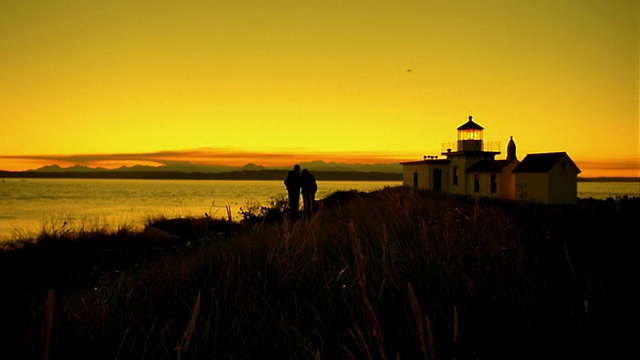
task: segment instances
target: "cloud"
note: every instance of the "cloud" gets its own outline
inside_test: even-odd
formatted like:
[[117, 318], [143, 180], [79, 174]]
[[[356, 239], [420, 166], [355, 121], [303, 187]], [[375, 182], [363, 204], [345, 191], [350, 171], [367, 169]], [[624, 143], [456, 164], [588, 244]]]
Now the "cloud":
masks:
[[576, 161], [576, 164], [581, 168], [603, 170], [631, 170], [633, 169], [638, 170], [640, 167], [640, 161], [637, 157], [636, 159], [629, 158], [627, 159], [623, 159], [606, 161], [602, 160], [596, 160]]
[[272, 152], [254, 152], [236, 151], [225, 149], [203, 148], [199, 149], [151, 152], [131, 153], [73, 154], [17, 155], [0, 155], [0, 159], [25, 162], [41, 165], [55, 163], [61, 165], [103, 166], [112, 167], [139, 164], [160, 166], [182, 162], [188, 162], [198, 164], [241, 166], [250, 163], [266, 166], [288, 166], [296, 162], [304, 162], [321, 160], [327, 162], [358, 163], [364, 164], [385, 163], [395, 163], [408, 160], [411, 156], [391, 156], [384, 154], [357, 152], [339, 153]]

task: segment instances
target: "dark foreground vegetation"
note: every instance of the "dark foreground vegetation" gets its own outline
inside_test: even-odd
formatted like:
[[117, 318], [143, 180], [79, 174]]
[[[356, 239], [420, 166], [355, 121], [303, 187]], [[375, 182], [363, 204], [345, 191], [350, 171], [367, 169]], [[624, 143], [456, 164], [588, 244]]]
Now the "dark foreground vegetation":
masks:
[[217, 358], [222, 359], [276, 358], [281, 359], [546, 359], [625, 358], [638, 351], [639, 268], [636, 246], [640, 204], [637, 198], [612, 201], [581, 200], [577, 207], [547, 207], [504, 202], [479, 201], [396, 186], [371, 193], [338, 192], [323, 200], [319, 210], [312, 218], [292, 222], [282, 217], [282, 200], [265, 207], [253, 206], [242, 210], [243, 221], [205, 218], [151, 220], [144, 231], [59, 228], [42, 233], [37, 239], [6, 245], [0, 255], [0, 358], [99, 359]]

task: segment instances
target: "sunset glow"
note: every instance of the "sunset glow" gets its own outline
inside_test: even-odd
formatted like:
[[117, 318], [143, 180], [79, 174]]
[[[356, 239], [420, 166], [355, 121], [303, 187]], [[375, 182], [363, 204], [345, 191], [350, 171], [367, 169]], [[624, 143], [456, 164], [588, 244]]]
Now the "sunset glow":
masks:
[[484, 127], [484, 142], [499, 142], [504, 159], [510, 135], [514, 138], [520, 160], [528, 153], [566, 151], [582, 170], [581, 177], [639, 176], [639, 42], [639, 1], [454, 1], [258, 1], [201, 1], [166, 1], [52, 2], [36, 1], [2, 2], [0, 13], [0, 170], [27, 170], [50, 164], [113, 167], [138, 164], [159, 165], [182, 160], [197, 164], [287, 166], [295, 162], [319, 160], [352, 163], [384, 163], [418, 160], [427, 155], [440, 155], [442, 143], [456, 141], [456, 129], [470, 116]]

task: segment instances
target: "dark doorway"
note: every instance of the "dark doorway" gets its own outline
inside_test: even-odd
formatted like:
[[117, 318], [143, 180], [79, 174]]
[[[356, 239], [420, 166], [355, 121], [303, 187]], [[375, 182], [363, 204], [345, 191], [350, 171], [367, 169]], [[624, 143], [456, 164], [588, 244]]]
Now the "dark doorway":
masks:
[[497, 191], [497, 175], [495, 174], [491, 174], [490, 183], [491, 181], [490, 188], [491, 193], [496, 193]]
[[442, 189], [442, 170], [440, 169], [434, 169], [433, 172], [433, 191], [441, 191]]
[[413, 177], [413, 184], [414, 188], [418, 188], [418, 173], [416, 172], [414, 172]]

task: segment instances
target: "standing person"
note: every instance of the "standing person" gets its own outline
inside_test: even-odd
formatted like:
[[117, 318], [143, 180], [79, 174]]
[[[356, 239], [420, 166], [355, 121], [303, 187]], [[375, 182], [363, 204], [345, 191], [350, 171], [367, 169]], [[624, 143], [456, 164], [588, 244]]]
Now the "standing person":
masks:
[[315, 195], [318, 189], [317, 183], [313, 174], [311, 174], [307, 169], [303, 169], [301, 174], [300, 179], [303, 201], [304, 213], [307, 218], [311, 218], [310, 217], [313, 211], [314, 203], [315, 199]]
[[301, 186], [300, 179], [300, 166], [296, 164], [293, 170], [288, 173], [284, 183], [286, 187], [288, 193], [289, 207], [290, 211], [290, 215], [292, 219], [296, 219], [298, 215], [300, 195]]

